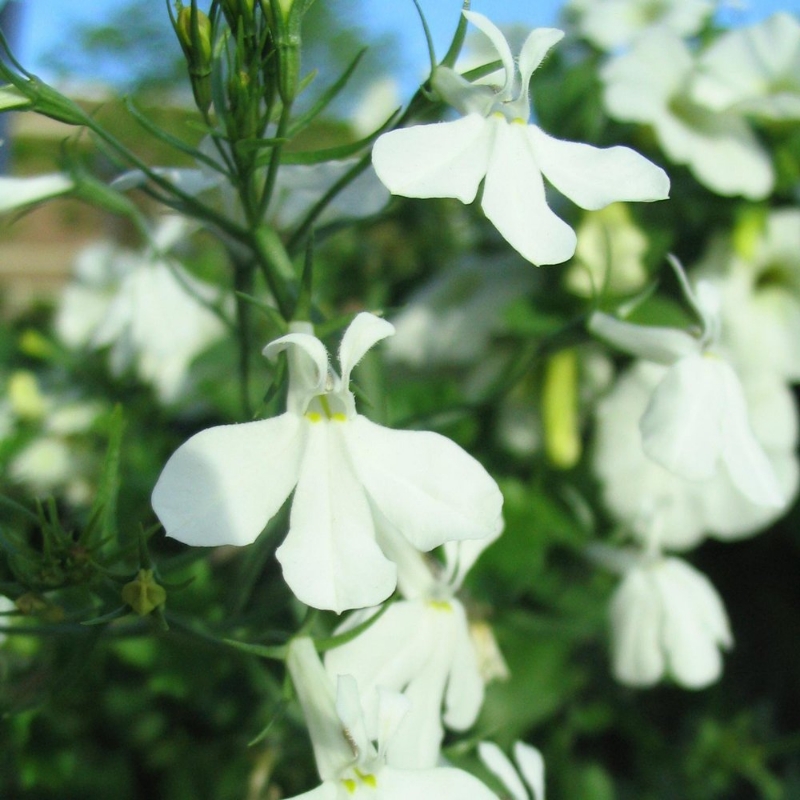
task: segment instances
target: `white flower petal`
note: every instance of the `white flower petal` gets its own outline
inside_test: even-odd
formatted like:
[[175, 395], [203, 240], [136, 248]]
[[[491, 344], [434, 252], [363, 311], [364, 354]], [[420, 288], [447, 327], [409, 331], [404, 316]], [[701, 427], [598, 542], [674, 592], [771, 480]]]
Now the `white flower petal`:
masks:
[[314, 396], [325, 392], [328, 379], [328, 353], [321, 341], [311, 333], [299, 332], [291, 332], [267, 345], [262, 352], [265, 356], [274, 361], [282, 350], [287, 350], [290, 377], [286, 408], [291, 412], [301, 416], [306, 412], [309, 402]]
[[665, 610], [663, 625], [663, 645], [667, 654], [669, 670], [680, 684], [688, 688], [702, 688], [717, 680], [722, 670], [722, 662], [719, 647], [731, 647], [732, 639], [723, 605], [715, 589], [704, 575], [678, 559], [670, 558], [654, 569], [654, 577], [658, 584]]
[[410, 708], [387, 749], [387, 764], [406, 769], [423, 769], [435, 766], [439, 758], [444, 731], [441, 719], [441, 707], [453, 651], [453, 627], [441, 618], [448, 612], [439, 610], [430, 610], [434, 624], [441, 639], [426, 651], [427, 660], [422, 668], [404, 691], [410, 702]]
[[525, 779], [532, 791], [532, 800], [545, 800], [545, 766], [543, 757], [538, 749], [518, 740], [514, 745], [514, 757]]
[[513, 90], [514, 80], [516, 74], [514, 58], [507, 41], [501, 31], [485, 16], [477, 12], [463, 11], [465, 17], [488, 37], [502, 61], [505, 74], [505, 82], [503, 87], [499, 90], [498, 95], [501, 99], [509, 99]]
[[401, 770], [386, 766], [377, 776], [377, 797], [383, 800], [465, 800], [497, 800], [496, 796], [482, 783], [477, 778], [462, 770], [446, 767], [415, 770]]
[[421, 550], [427, 551], [449, 540], [481, 538], [491, 535], [496, 529], [502, 506], [502, 496], [494, 480], [478, 462], [450, 440], [433, 432], [409, 431], [396, 431], [377, 425], [359, 415], [346, 426], [347, 441], [358, 477], [375, 505], [402, 534]]
[[586, 327], [590, 332], [628, 354], [660, 364], [671, 365], [677, 360], [698, 352], [699, 342], [689, 334], [677, 329], [655, 326], [645, 326], [623, 321], [602, 312], [593, 312]]
[[65, 193], [74, 188], [74, 183], [69, 176], [59, 173], [27, 177], [0, 177], [0, 214]]
[[696, 107], [686, 119], [679, 116], [666, 116], [657, 123], [656, 132], [660, 145], [670, 158], [677, 163], [687, 165], [699, 181], [716, 193], [727, 196], [740, 195], [755, 200], [765, 198], [772, 190], [775, 177], [770, 155], [761, 145], [744, 120], [730, 114], [722, 114]]
[[296, 483], [305, 442], [300, 419], [291, 413], [276, 418], [243, 424], [214, 427], [194, 435], [174, 453], [165, 466], [153, 491], [152, 504], [168, 535], [188, 544], [203, 546], [226, 544], [245, 545], [254, 541], [271, 517], [278, 511]]
[[[775, 14], [757, 25], [727, 32], [715, 40], [701, 56], [698, 65], [698, 74], [692, 82], [692, 94], [696, 100], [716, 111], [721, 111], [734, 106], [741, 109], [762, 111], [765, 116], [779, 119], [792, 118], [800, 108], [800, 79], [796, 76], [800, 62], [800, 24], [794, 16], [784, 12]], [[782, 97], [779, 87], [788, 92]], [[793, 93], [795, 102], [789, 101]]]
[[747, 498], [756, 504], [782, 508], [786, 501], [774, 470], [761, 445], [756, 438], [749, 423], [747, 407], [743, 390], [736, 373], [727, 363], [720, 362], [717, 366], [724, 392], [724, 415], [722, 421], [722, 458], [735, 485]]
[[376, 755], [375, 750], [367, 733], [357, 680], [351, 675], [339, 675], [337, 681], [336, 706], [337, 714], [347, 734], [347, 739], [353, 743], [357, 752], [358, 763], [363, 764]]
[[[352, 641], [325, 652], [325, 668], [333, 678], [341, 674], [352, 674], [359, 685], [368, 730], [372, 738], [379, 738], [378, 687], [399, 691], [404, 690], [415, 676], [423, 670], [427, 653], [436, 647], [436, 629], [422, 601], [399, 601], [392, 604], [380, 618]], [[350, 627], [350, 616], [336, 631], [337, 635]]]
[[314, 751], [315, 760], [321, 779], [326, 781], [338, 778], [341, 770], [353, 762], [354, 753], [343, 735], [343, 725], [338, 713], [334, 685], [325, 672], [312, 640], [308, 636], [293, 638], [288, 645], [286, 664], [305, 718]]
[[378, 342], [385, 338], [394, 334], [395, 328], [391, 323], [373, 314], [366, 312], [361, 312], [356, 316], [348, 327], [341, 341], [339, 352], [342, 382], [345, 387], [349, 384], [351, 371], [366, 353]]
[[411, 705], [410, 700], [402, 693], [379, 686], [377, 690], [378, 698], [378, 730], [377, 739], [379, 756], [385, 757], [388, 745], [391, 740], [395, 735], [402, 721], [408, 713]]
[[548, 51], [564, 37], [564, 32], [558, 29], [550, 28], [538, 28], [531, 31], [524, 43], [520, 52], [518, 63], [522, 84], [523, 93], [527, 96], [527, 88], [533, 73], [541, 63]]
[[353, 423], [308, 422], [307, 440], [292, 508], [289, 533], [276, 553], [288, 586], [301, 601], [313, 607], [341, 612], [347, 609], [377, 605], [391, 594], [396, 584], [396, 568], [385, 557], [375, 541], [374, 524], [364, 492], [350, 465], [340, 429]]
[[687, 46], [679, 37], [667, 30], [656, 28], [638, 39], [631, 50], [608, 61], [600, 70], [600, 76], [605, 85], [603, 100], [606, 108], [613, 117], [626, 121], [657, 124], [667, 113], [671, 97], [678, 95], [693, 66], [693, 57]]
[[624, 684], [643, 687], [653, 685], [662, 677], [665, 667], [665, 661], [660, 639], [664, 610], [650, 576], [646, 570], [633, 568], [624, 579], [613, 595], [610, 610], [612, 634], [612, 667], [615, 678]]
[[473, 113], [455, 121], [410, 127], [389, 132], [379, 137], [374, 146], [372, 155], [374, 168], [380, 180], [394, 194], [416, 198], [449, 197], [456, 198], [467, 204], [474, 200], [481, 180], [486, 173], [492, 138], [492, 128], [481, 115]]
[[681, 359], [672, 366], [656, 388], [640, 423], [643, 449], [649, 457], [675, 474], [689, 480], [701, 480], [710, 478], [715, 474], [723, 446], [724, 387], [714, 357], [692, 355]]
[[559, 140], [549, 136], [536, 126], [530, 125], [526, 130], [540, 170], [548, 180], [563, 194], [582, 208], [596, 210], [617, 201], [653, 201], [668, 198], [670, 182], [664, 170], [630, 148], [619, 146], [608, 148], [597, 148], [587, 144]]
[[477, 655], [470, 634], [468, 620], [462, 604], [456, 599], [449, 600], [450, 612], [439, 612], [453, 614], [454, 646], [445, 696], [445, 706], [443, 721], [447, 727], [456, 730], [465, 730], [473, 725], [476, 720], [484, 700], [484, 682], [479, 669]]
[[494, 115], [488, 121], [494, 130], [494, 141], [488, 166], [481, 205], [487, 217], [502, 235], [522, 256], [536, 265], [560, 263], [567, 260], [574, 254], [576, 237], [572, 229], [554, 214], [547, 205], [541, 173], [534, 154], [531, 150], [526, 126], [520, 123], [508, 123], [504, 118]]
[[488, 536], [482, 539], [474, 540], [452, 541], [444, 543], [445, 571], [445, 580], [455, 593], [460, 589], [467, 574], [485, 549], [500, 537], [504, 527], [504, 521], [501, 517], [497, 522], [496, 529]]
[[528, 794], [512, 763], [499, 747], [494, 742], [483, 741], [478, 744], [478, 752], [481, 759], [489, 771], [496, 776], [511, 794], [513, 800], [528, 800]]

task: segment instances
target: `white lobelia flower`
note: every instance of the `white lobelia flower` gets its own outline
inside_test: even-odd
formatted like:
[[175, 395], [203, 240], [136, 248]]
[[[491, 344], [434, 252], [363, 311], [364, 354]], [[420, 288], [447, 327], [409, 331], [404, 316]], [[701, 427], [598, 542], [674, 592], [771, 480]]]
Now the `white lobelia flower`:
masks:
[[730, 237], [717, 238], [697, 266], [696, 272], [716, 285], [722, 297], [722, 334], [738, 364], [746, 371], [769, 371], [789, 382], [800, 382], [800, 208], [783, 208], [771, 211], [762, 219], [744, 220]]
[[[310, 638], [299, 638], [290, 642], [287, 665], [306, 719], [322, 784], [315, 789], [297, 796], [293, 800], [460, 800], [497, 800], [496, 796], [475, 777], [461, 770], [449, 767], [438, 767], [408, 770], [397, 768], [387, 763], [387, 749], [409, 707], [409, 701], [398, 693], [387, 690], [380, 691], [378, 733], [374, 738], [367, 733], [357, 682], [351, 675], [340, 675], [336, 691], [330, 677], [326, 674]], [[372, 740], [377, 739], [377, 750]]]
[[153, 235], [160, 252], [147, 251], [139, 252], [127, 251], [107, 243], [97, 243], [85, 249], [76, 262], [76, 279], [65, 288], [55, 319], [56, 332], [69, 347], [97, 349], [109, 346], [112, 373], [119, 374], [134, 365], [140, 378], [153, 386], [162, 402], [169, 403], [178, 399], [187, 386], [190, 363], [212, 343], [224, 334], [224, 327], [220, 319], [202, 303], [219, 303], [219, 293], [217, 288], [194, 277], [164, 254], [187, 233], [187, 220], [172, 215], [163, 220]]
[[638, 421], [646, 410], [654, 391], [669, 370], [666, 366], [638, 361], [619, 377], [611, 391], [597, 404], [592, 467], [602, 486], [603, 502], [609, 510], [640, 541], [649, 542], [654, 534], [654, 526], [658, 525], [658, 541], [664, 548], [681, 550], [697, 546], [707, 534], [724, 542], [757, 534], [784, 513], [796, 494], [800, 472], [796, 450], [798, 429], [795, 403], [791, 391], [780, 379], [765, 373], [743, 372], [743, 385], [749, 420], [758, 441], [769, 459], [786, 500], [780, 508], [753, 503], [736, 486], [727, 470], [719, 470], [708, 480], [691, 481], [677, 476], [648, 457], [642, 448]]
[[[453, 730], [465, 730], [475, 722], [483, 701], [484, 684], [465, 609], [455, 595], [472, 565], [481, 553], [500, 534], [501, 526], [487, 539], [446, 543], [444, 569], [436, 570], [399, 535], [383, 526], [384, 548], [398, 565], [398, 586], [406, 599], [394, 602], [371, 626], [351, 641], [326, 653], [325, 666], [331, 677], [350, 673], [360, 686], [368, 734], [375, 739], [379, 728], [378, 712], [381, 688], [402, 692], [410, 702], [410, 707], [387, 748], [387, 762], [393, 766], [411, 769], [432, 767], [437, 763], [444, 731], [442, 723]], [[373, 616], [379, 609], [365, 609], [352, 614], [336, 632], [343, 633]]]
[[588, 328], [596, 335], [628, 353], [670, 367], [654, 391], [640, 423], [643, 449], [649, 457], [679, 477], [700, 481], [713, 477], [722, 463], [739, 491], [754, 503], [779, 508], [786, 501], [772, 466], [751, 429], [744, 392], [737, 374], [719, 351], [721, 301], [717, 289], [706, 281], [699, 281], [693, 291], [678, 261], [671, 259], [672, 264], [680, 281], [686, 298], [702, 323], [701, 335], [697, 337], [679, 329], [644, 326], [624, 322], [601, 312], [592, 313]]
[[0, 177], [0, 213], [4, 213], [67, 193], [74, 188], [74, 181], [62, 172], [28, 177]]
[[501, 88], [471, 84], [451, 69], [439, 67], [432, 79], [438, 93], [465, 116], [458, 120], [395, 130], [380, 136], [373, 147], [373, 164], [380, 179], [393, 194], [419, 198], [450, 197], [471, 204], [483, 179], [482, 210], [504, 238], [526, 259], [537, 265], [563, 262], [570, 258], [576, 247], [575, 232], [551, 211], [546, 201], [543, 176], [558, 190], [584, 209], [597, 209], [619, 200], [652, 201], [667, 198], [670, 183], [664, 171], [627, 147], [596, 148], [586, 144], [558, 140], [545, 134], [538, 126], [529, 123], [529, 81], [549, 49], [564, 36], [558, 29], [536, 29], [526, 39], [516, 64], [503, 34], [485, 16], [464, 10], [465, 17], [489, 37], [504, 66], [505, 82]]
[[714, 10], [715, 3], [710, 0], [571, 0], [566, 8], [578, 14], [577, 28], [581, 35], [602, 50], [613, 50], [630, 44], [645, 32], [657, 26], [670, 30], [679, 36], [690, 36], [698, 32]]
[[691, 92], [694, 100], [717, 112], [729, 109], [770, 120], [800, 120], [800, 23], [794, 15], [780, 11], [756, 25], [727, 32], [714, 41], [699, 58], [697, 73], [692, 82]]
[[721, 650], [728, 650], [734, 643], [721, 597], [706, 577], [681, 559], [646, 552], [646, 554], [618, 554], [625, 557], [624, 576], [611, 601], [612, 669], [617, 680], [631, 686], [644, 687], [653, 685], [667, 675], [685, 688], [698, 689], [708, 686], [719, 678], [722, 668]]
[[394, 332], [391, 324], [367, 312], [357, 315], [343, 336], [339, 353], [341, 377], [329, 367], [326, 349], [307, 323], [293, 323], [291, 332], [268, 345], [263, 353], [273, 359], [282, 351], [288, 351], [290, 378], [286, 413], [272, 419], [217, 427], [198, 433], [176, 451], [166, 465], [153, 492], [153, 506], [169, 535], [192, 545], [250, 544], [294, 489], [289, 533], [277, 553], [287, 583], [301, 601], [315, 607], [340, 611], [379, 604], [394, 590], [397, 580], [396, 567], [376, 542], [375, 515], [382, 515], [418, 549], [427, 551], [449, 540], [485, 538], [495, 532], [503, 505], [499, 488], [481, 465], [450, 440], [431, 432], [389, 430], [357, 414], [349, 383], [352, 369], [372, 346]]
[[700, 182], [712, 191], [722, 195], [741, 195], [750, 199], [762, 199], [770, 193], [774, 184], [774, 173], [769, 153], [762, 147], [742, 116], [734, 111], [722, 112], [700, 103], [691, 94], [691, 82], [696, 68], [694, 56], [679, 37], [665, 29], [655, 29], [637, 40], [631, 51], [612, 59], [601, 70], [600, 75], [605, 86], [603, 95], [605, 107], [611, 116], [620, 120], [651, 125], [661, 148], [674, 163], [686, 165]]
[[529, 794], [514, 765], [496, 744], [484, 740], [478, 744], [479, 756], [488, 769], [502, 782], [514, 800], [545, 800], [545, 787], [544, 783], [545, 771], [544, 760], [539, 750], [523, 742], [517, 741], [513, 750], [518, 769], [530, 789]]

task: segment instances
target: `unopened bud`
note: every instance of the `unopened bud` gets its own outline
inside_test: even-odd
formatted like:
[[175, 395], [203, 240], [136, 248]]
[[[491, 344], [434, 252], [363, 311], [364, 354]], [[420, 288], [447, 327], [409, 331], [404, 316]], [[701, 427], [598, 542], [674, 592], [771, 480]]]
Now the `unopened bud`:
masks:
[[568, 469], [574, 466], [580, 458], [582, 447], [578, 419], [578, 374], [577, 353], [572, 349], [559, 351], [549, 358], [546, 368], [542, 399], [542, 414], [545, 438], [545, 450], [552, 464], [557, 468]]
[[140, 569], [137, 577], [122, 588], [121, 595], [123, 601], [137, 614], [141, 616], [146, 616], [165, 603], [167, 594], [165, 590], [154, 578], [152, 569]]
[[188, 63], [188, 68], [195, 100], [199, 108], [205, 113], [210, 106], [212, 99], [211, 93], [212, 27], [207, 15], [193, 5], [179, 8], [175, 27], [176, 33]]
[[254, 16], [254, 0], [222, 0], [221, 4], [223, 12], [229, 25], [234, 32], [237, 30], [240, 21], [244, 23], [245, 31], [251, 28]]

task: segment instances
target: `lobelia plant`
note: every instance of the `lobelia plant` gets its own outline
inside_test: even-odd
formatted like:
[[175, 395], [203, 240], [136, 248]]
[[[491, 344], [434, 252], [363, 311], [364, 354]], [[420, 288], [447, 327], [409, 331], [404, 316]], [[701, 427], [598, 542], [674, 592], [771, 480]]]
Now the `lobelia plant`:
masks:
[[[336, 0], [169, 0], [164, 18], [191, 108], [138, 88], [123, 103], [77, 100], [23, 68], [0, 35], [0, 110], [56, 121], [67, 134], [57, 155], [22, 138], [10, 146], [16, 174], [0, 177], [0, 211], [39, 248], [59, 219], [72, 232], [81, 213], [104, 214], [103, 236], [81, 249], [61, 295], [4, 309], [0, 333], [0, 726], [0, 797], [34, 797], [296, 800], [545, 800], [545, 761], [550, 795], [595, 800], [630, 797], [777, 800], [794, 796], [800, 771], [790, 670], [784, 652], [798, 627], [796, 526], [799, 239], [798, 21], [786, 12], [737, 30], [723, 30], [707, 0], [574, 0], [565, 7], [565, 27], [498, 28], [490, 4], [452, 3], [453, 39], [438, 61], [421, 2], [413, 1], [430, 52], [430, 75], [399, 107], [358, 99], [395, 96], [387, 42], [371, 52]], [[488, 63], [464, 71], [472, 35], [489, 48]], [[124, 44], [143, 15], [131, 7], [117, 33]], [[665, 260], [678, 278], [660, 284]]]

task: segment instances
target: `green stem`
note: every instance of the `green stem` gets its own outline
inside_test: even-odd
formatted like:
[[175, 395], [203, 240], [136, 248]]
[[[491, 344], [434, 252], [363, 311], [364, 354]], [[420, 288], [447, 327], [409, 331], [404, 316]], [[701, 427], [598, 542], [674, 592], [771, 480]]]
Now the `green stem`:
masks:
[[[237, 334], [239, 342], [239, 377], [241, 401], [244, 415], [248, 419], [252, 419], [253, 411], [250, 400], [250, 356], [251, 310], [250, 305], [237, 293], [236, 298], [237, 320]], [[237, 291], [248, 295], [252, 293], [253, 281], [253, 268], [251, 264], [245, 263], [235, 263], [235, 287]]]
[[[283, 144], [279, 142], [273, 146], [267, 173], [258, 208], [259, 214], [259, 220], [263, 220], [266, 215], [272, 197], [283, 150]], [[285, 137], [291, 117], [291, 106], [286, 104], [282, 107], [275, 138], [279, 140]]]

